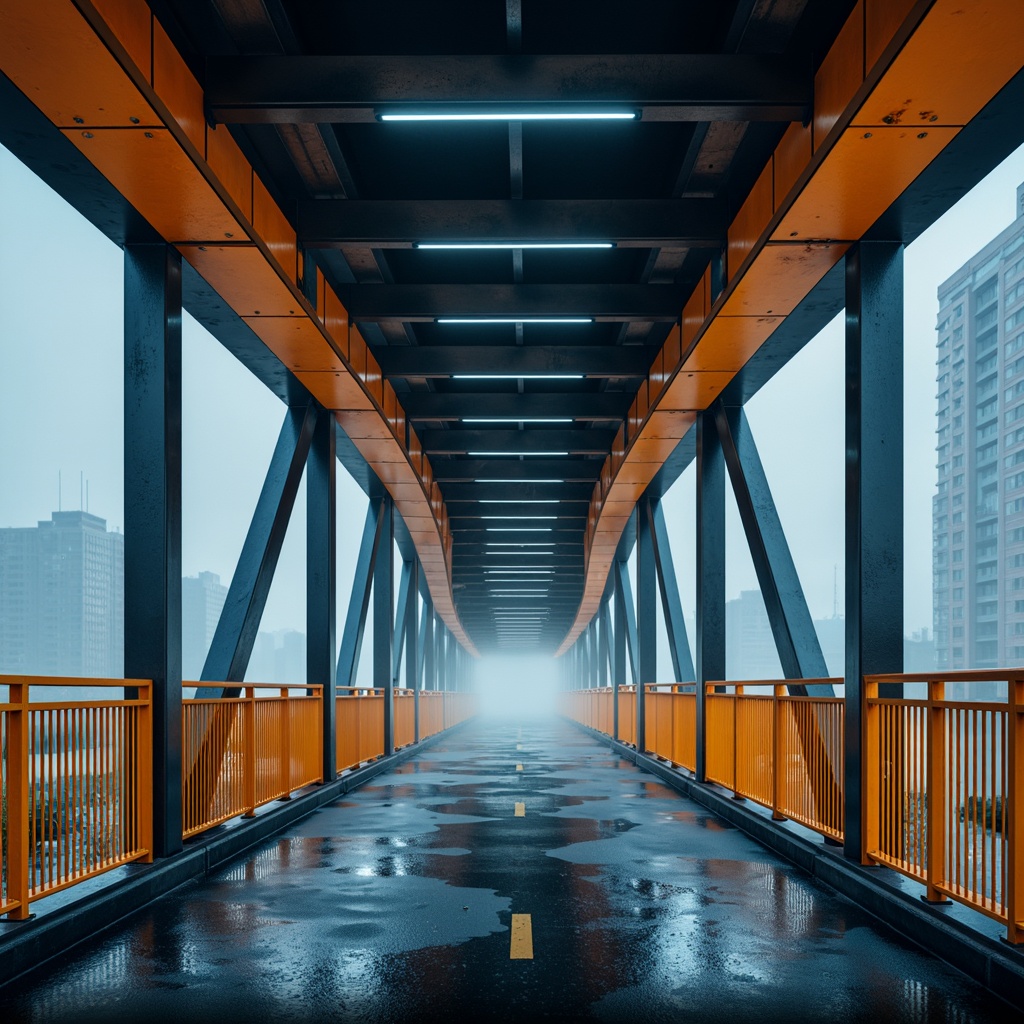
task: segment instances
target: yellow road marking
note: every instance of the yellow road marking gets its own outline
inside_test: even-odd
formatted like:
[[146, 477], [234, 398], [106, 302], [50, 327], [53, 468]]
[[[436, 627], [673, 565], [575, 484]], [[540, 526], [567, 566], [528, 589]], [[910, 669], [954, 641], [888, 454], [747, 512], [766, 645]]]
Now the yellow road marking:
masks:
[[515, 802], [515, 810], [514, 812], [516, 817], [525, 817], [525, 802]]
[[521, 763], [517, 763], [516, 767], [516, 771], [518, 772], [522, 772], [523, 770], [523, 766]]
[[510, 959], [533, 959], [532, 924], [530, 914], [512, 914], [510, 952]]

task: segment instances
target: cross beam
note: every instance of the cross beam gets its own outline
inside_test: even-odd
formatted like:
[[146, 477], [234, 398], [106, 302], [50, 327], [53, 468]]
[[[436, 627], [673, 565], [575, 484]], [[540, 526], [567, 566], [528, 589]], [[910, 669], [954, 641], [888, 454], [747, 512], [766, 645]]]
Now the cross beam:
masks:
[[609, 107], [637, 111], [645, 121], [806, 121], [811, 109], [811, 76], [802, 63], [783, 56], [693, 54], [497, 55], [218, 56], [207, 59], [205, 104], [209, 118], [222, 123], [281, 123], [371, 122], [388, 108], [414, 106], [419, 110], [442, 107], [473, 111]]
[[548, 417], [569, 418], [586, 421], [620, 421], [626, 416], [633, 397], [631, 392], [613, 392], [584, 394], [564, 392], [537, 394], [472, 394], [425, 392], [409, 392], [401, 395], [400, 401], [408, 419], [416, 421], [446, 421], [467, 418], [481, 418], [530, 419]]
[[417, 243], [441, 242], [466, 243], [609, 241], [623, 247], [654, 247], [719, 248], [726, 244], [727, 223], [724, 208], [715, 201], [704, 199], [648, 200], [325, 200], [307, 200], [298, 205], [297, 232], [302, 245], [308, 248], [408, 248]]
[[432, 345], [428, 346], [394, 346], [375, 348], [374, 353], [384, 375], [389, 378], [431, 377], [448, 378], [459, 375], [511, 375], [525, 376], [549, 374], [566, 374], [600, 378], [642, 377], [648, 372], [654, 352], [641, 346], [460, 345], [456, 346]]
[[598, 322], [676, 322], [680, 317], [685, 295], [673, 285], [617, 284], [352, 284], [338, 287], [338, 295], [353, 322], [431, 322], [445, 317], [492, 318], [588, 317]]

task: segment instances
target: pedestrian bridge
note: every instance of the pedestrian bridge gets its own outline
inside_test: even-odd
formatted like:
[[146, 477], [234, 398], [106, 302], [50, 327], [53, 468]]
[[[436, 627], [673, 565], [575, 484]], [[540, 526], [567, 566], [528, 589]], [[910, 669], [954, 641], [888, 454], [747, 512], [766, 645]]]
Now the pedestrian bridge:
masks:
[[[544, 3], [537, 0], [307, 4], [292, 0], [6, 0], [0, 43], [0, 143], [124, 252], [124, 360], [124, 413], [124, 678], [0, 677], [4, 809], [0, 917], [0, 1001], [17, 1020], [106, 1019], [112, 1011], [155, 1017], [433, 1019], [441, 1012], [503, 1017], [987, 1020], [1020, 1007], [1024, 981], [1024, 678], [1019, 669], [904, 674], [904, 250], [1024, 141], [1020, 0], [833, 0]], [[187, 311], [282, 404], [283, 423], [199, 679], [182, 679], [182, 316]], [[831, 678], [744, 406], [840, 312], [845, 312], [845, 663]], [[306, 480], [306, 679], [300, 688], [246, 675], [301, 481]], [[782, 679], [729, 680], [725, 615], [727, 479], [768, 616]], [[696, 623], [687, 628], [664, 496], [694, 466]], [[350, 602], [337, 602], [338, 525], [360, 538]], [[492, 720], [484, 702], [512, 674], [516, 716]], [[337, 507], [338, 465], [366, 492], [366, 510]], [[528, 721], [539, 679], [552, 714]], [[372, 686], [357, 672], [366, 646]]]

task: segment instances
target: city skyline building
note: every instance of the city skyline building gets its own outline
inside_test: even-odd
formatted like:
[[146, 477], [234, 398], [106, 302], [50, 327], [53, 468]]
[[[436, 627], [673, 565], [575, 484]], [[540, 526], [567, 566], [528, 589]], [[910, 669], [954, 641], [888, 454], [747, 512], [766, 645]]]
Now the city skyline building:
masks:
[[124, 618], [124, 536], [108, 529], [105, 519], [81, 510], [52, 512], [50, 520], [40, 520], [35, 527], [0, 527], [0, 671], [36, 675], [123, 678]]
[[196, 576], [186, 576], [182, 578], [182, 678], [186, 680], [199, 680], [226, 599], [228, 588], [221, 583], [219, 574], [201, 570]]
[[937, 669], [990, 668], [1024, 661], [1024, 183], [1017, 188], [1016, 219], [938, 287], [937, 354], [936, 490], [933, 499], [933, 625]]

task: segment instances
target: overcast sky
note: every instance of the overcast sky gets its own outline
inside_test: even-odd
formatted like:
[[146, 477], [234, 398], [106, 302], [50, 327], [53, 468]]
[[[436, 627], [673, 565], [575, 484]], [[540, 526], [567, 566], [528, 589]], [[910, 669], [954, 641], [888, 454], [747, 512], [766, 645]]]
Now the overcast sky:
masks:
[[[122, 323], [122, 253], [0, 146], [0, 380], [4, 384], [0, 413], [0, 526], [31, 526], [58, 507], [58, 472], [63, 478], [63, 508], [79, 508], [79, 473], [89, 480], [89, 509], [117, 529], [123, 524]], [[750, 402], [747, 412], [814, 617], [832, 615], [836, 573], [841, 614], [843, 585], [843, 334], [839, 317]], [[230, 580], [285, 409], [197, 324], [186, 317], [184, 332], [183, 564], [188, 576], [206, 569]], [[908, 631], [931, 625], [931, 498], [935, 484], [935, 322], [937, 285], [1013, 220], [1016, 186], [1024, 180], [1024, 148], [1020, 149], [906, 252], [906, 623]], [[301, 493], [263, 621], [265, 629], [304, 628], [304, 497]], [[686, 473], [665, 501], [686, 605], [692, 609], [693, 470]], [[363, 494], [339, 467], [339, 592], [346, 605], [365, 506]], [[727, 540], [729, 597], [757, 585], [731, 499]]]

